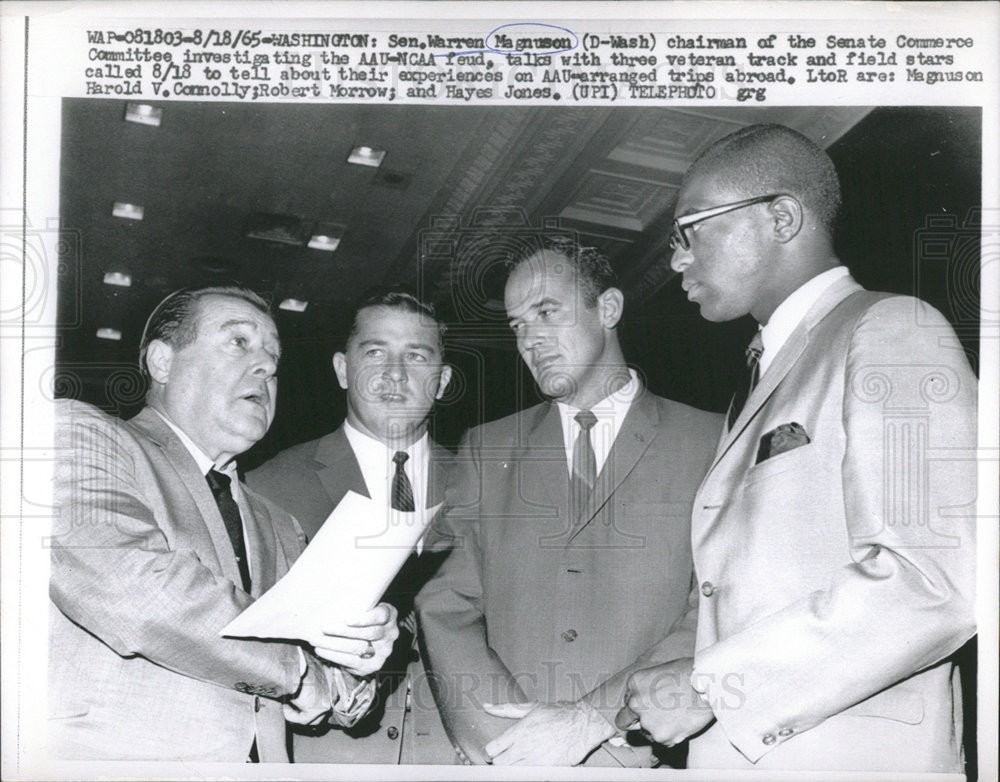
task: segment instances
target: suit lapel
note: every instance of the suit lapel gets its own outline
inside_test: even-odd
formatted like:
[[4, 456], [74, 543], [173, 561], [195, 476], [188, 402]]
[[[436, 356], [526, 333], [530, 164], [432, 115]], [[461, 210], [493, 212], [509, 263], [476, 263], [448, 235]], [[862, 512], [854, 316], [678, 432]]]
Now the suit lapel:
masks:
[[444, 501], [447, 475], [448, 470], [453, 460], [452, 454], [431, 439], [429, 442], [430, 450], [427, 479], [426, 502], [426, 507], [432, 507]]
[[598, 475], [596, 484], [590, 495], [585, 511], [576, 522], [570, 540], [591, 522], [612, 494], [632, 471], [642, 456], [658, 435], [659, 418], [653, 397], [643, 388], [630, 407], [609, 453], [603, 468]]
[[192, 455], [166, 422], [151, 408], [146, 407], [130, 421], [162, 449], [167, 459], [174, 468], [198, 509], [212, 542], [218, 563], [224, 576], [237, 585], [242, 582], [232, 545], [220, 512], [205, 478]]
[[847, 297], [863, 288], [848, 275], [832, 284], [813, 305], [782, 347], [757, 386], [750, 394], [744, 407], [730, 431], [724, 433], [719, 443], [710, 473], [731, 448], [774, 391], [796, 363], [808, 345], [811, 331], [819, 322]]
[[318, 445], [315, 460], [321, 465], [317, 471], [317, 476], [328, 496], [331, 502], [331, 508], [336, 507], [346, 494], [351, 491], [366, 497], [370, 497], [360, 466], [347, 438], [343, 425], [327, 437], [323, 438]]
[[275, 583], [278, 577], [277, 570], [277, 552], [280, 544], [276, 537], [274, 526], [270, 513], [264, 504], [251, 497], [247, 492], [241, 491], [242, 500], [240, 508], [248, 538], [247, 542], [251, 564], [251, 593], [256, 599]]
[[539, 407], [527, 426], [527, 431], [517, 437], [522, 438], [522, 445], [514, 452], [512, 465], [517, 471], [513, 476], [516, 483], [513, 488], [525, 501], [538, 508], [540, 512], [547, 515], [555, 508], [560, 519], [568, 502], [569, 477], [560, 417], [555, 403], [549, 402]]

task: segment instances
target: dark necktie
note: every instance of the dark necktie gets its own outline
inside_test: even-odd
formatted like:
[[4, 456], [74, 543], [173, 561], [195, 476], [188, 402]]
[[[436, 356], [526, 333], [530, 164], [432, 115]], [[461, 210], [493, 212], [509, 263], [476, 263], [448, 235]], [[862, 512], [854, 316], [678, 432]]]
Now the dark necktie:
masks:
[[746, 369], [741, 375], [727, 415], [727, 430], [731, 430], [736, 420], [744, 407], [748, 397], [759, 381], [759, 363], [763, 350], [763, 346], [760, 329], [753, 337], [745, 352], [746, 362]]
[[409, 455], [404, 451], [397, 451], [393, 457], [395, 468], [391, 488], [391, 505], [393, 509], [405, 512], [413, 512], [415, 508], [412, 486], [406, 474], [404, 467], [405, 462], [409, 459]]
[[580, 429], [574, 444], [572, 459], [571, 496], [571, 510], [574, 520], [579, 520], [596, 481], [597, 472], [596, 459], [591, 442], [589, 432], [598, 419], [590, 410], [584, 410], [576, 414], [575, 419]]
[[226, 527], [237, 562], [241, 578], [243, 591], [250, 593], [251, 583], [249, 571], [241, 517], [238, 506], [232, 496], [230, 489], [231, 480], [228, 476], [212, 468], [206, 475], [206, 479], [210, 487]]

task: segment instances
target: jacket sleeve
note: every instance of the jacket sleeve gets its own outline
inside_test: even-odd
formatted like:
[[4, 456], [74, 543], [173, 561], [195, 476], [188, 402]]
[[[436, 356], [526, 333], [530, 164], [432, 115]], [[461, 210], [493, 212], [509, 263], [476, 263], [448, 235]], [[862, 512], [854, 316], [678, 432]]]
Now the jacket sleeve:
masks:
[[[948, 656], [974, 634], [976, 451], [976, 382], [961, 348], [944, 318], [934, 309], [912, 298], [890, 297], [870, 307], [856, 322], [848, 351], [842, 412], [845, 443], [841, 477], [849, 544], [842, 567], [831, 573], [826, 589], [796, 596], [778, 612], [696, 653], [693, 680], [697, 689], [703, 689], [730, 741], [753, 762], [780, 743]], [[732, 695], [732, 674], [740, 676], [740, 708], [716, 707]], [[914, 409], [923, 413], [920, 422], [905, 414]], [[810, 509], [804, 506], [802, 523], [808, 524]]]
[[526, 697], [506, 667], [489, 645], [483, 606], [481, 523], [479, 516], [480, 480], [478, 453], [470, 435], [466, 435], [448, 480], [445, 511], [435, 521], [426, 543], [428, 550], [450, 550], [435, 576], [423, 587], [416, 600], [429, 681], [445, 727], [456, 750], [469, 762], [486, 763], [483, 746], [510, 726], [509, 721], [489, 715], [482, 708], [482, 703], [527, 702]]
[[[56, 417], [57, 456], [55, 494], [59, 508], [59, 531], [53, 538], [50, 596], [57, 609], [124, 658], [139, 656], [174, 672], [226, 688], [286, 701], [300, 693], [300, 686], [325, 686], [326, 679], [315, 666], [304, 666], [297, 647], [286, 643], [226, 639], [218, 632], [252, 602], [251, 597], [203, 565], [196, 551], [172, 547], [155, 514], [170, 512], [145, 495], [135, 476], [135, 437], [122, 429], [122, 423], [80, 403], [59, 403]], [[204, 523], [192, 518], [190, 524]]]
[[615, 725], [615, 716], [624, 705], [624, 698], [628, 679], [634, 672], [683, 658], [689, 658], [694, 655], [699, 597], [699, 592], [696, 581], [693, 577], [686, 611], [680, 615], [664, 637], [641, 655], [635, 661], [616, 673], [584, 696], [584, 700], [590, 703], [610, 724]]

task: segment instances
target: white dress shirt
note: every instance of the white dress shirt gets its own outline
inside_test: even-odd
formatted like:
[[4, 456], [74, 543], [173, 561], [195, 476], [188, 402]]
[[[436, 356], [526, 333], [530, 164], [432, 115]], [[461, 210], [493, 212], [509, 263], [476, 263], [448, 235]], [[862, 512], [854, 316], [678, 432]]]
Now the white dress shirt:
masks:
[[[642, 387], [634, 370], [629, 369], [630, 380], [619, 389], [601, 400], [590, 409], [597, 419], [589, 434], [595, 457], [597, 472], [599, 476], [632, 403], [641, 390]], [[580, 424], [574, 419], [581, 409], [561, 402], [557, 402], [562, 425], [568, 472], [572, 477], [574, 445], [580, 432]]]
[[849, 274], [848, 269], [843, 266], [838, 266], [819, 274], [812, 278], [789, 295], [775, 310], [767, 323], [761, 327], [763, 350], [759, 364], [759, 372], [762, 377], [792, 333], [815, 303], [832, 284]]
[[391, 487], [396, 468], [393, 458], [397, 451], [405, 451], [410, 458], [401, 466], [412, 486], [415, 507], [426, 508], [426, 490], [430, 451], [428, 434], [425, 432], [421, 438], [406, 448], [393, 448], [360, 431], [345, 420], [344, 426], [345, 434], [358, 461], [368, 492], [372, 499], [389, 504], [391, 497]]
[[[415, 508], [426, 508], [430, 456], [429, 435], [425, 432], [421, 438], [406, 448], [393, 448], [353, 427], [349, 422], [345, 421], [344, 426], [345, 434], [357, 460], [370, 497], [388, 508], [391, 504], [391, 487], [396, 468], [393, 458], [397, 451], [404, 451], [410, 456], [402, 467], [412, 487]], [[423, 537], [416, 544], [417, 554], [422, 553]]]

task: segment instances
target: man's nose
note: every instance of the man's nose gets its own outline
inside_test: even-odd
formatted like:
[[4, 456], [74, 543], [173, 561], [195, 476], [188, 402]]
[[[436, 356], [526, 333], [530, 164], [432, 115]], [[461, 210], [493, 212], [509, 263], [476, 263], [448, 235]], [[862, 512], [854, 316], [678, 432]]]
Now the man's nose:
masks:
[[670, 260], [670, 265], [673, 270], [678, 273], [682, 272], [691, 265], [692, 259], [690, 251], [679, 245], [672, 252]]
[[545, 337], [538, 328], [532, 325], [525, 325], [518, 333], [518, 340], [522, 350], [532, 350], [538, 347], [544, 343]]
[[404, 364], [400, 362], [395, 362], [386, 365], [383, 370], [383, 377], [385, 377], [396, 383], [405, 382], [407, 378], [406, 368]]
[[263, 377], [269, 379], [276, 374], [277, 368], [277, 362], [274, 356], [268, 351], [262, 349], [257, 351], [254, 360], [253, 370], [252, 371], [254, 375]]

